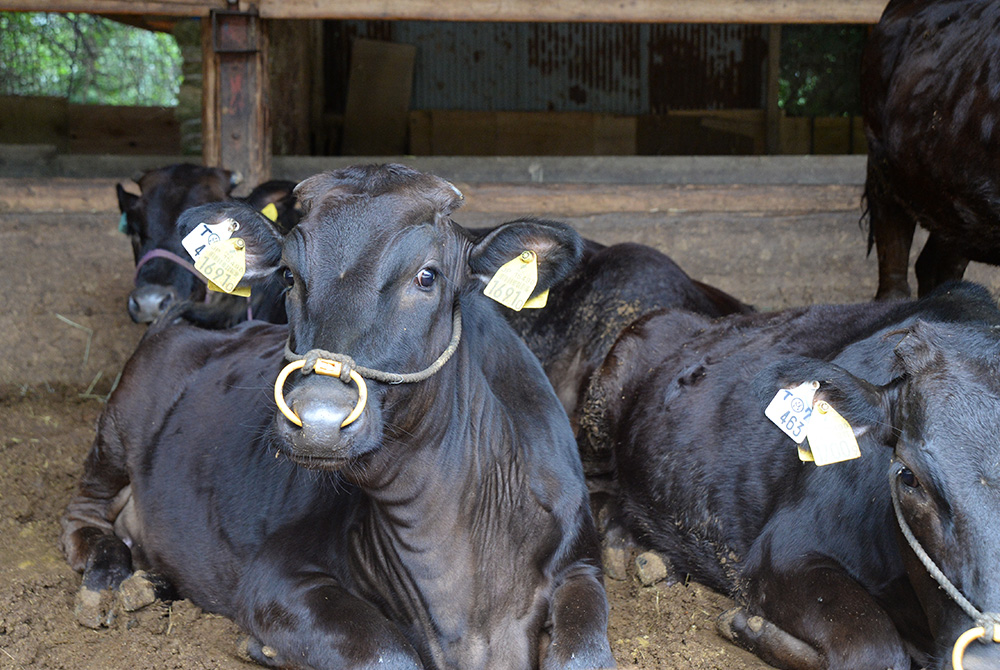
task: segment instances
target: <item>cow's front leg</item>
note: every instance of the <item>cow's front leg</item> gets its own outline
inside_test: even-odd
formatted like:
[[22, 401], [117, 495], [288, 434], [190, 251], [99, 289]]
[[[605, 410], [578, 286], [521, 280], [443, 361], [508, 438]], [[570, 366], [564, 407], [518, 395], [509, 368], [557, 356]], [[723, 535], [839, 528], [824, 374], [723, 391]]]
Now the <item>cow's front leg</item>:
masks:
[[549, 638], [541, 653], [541, 670], [555, 670], [611, 668], [617, 667], [607, 638], [608, 610], [606, 593], [600, 578], [600, 569], [584, 564], [579, 564], [568, 568], [553, 594], [549, 615]]
[[936, 233], [931, 233], [928, 238], [915, 264], [915, 272], [918, 282], [918, 297], [925, 296], [938, 286], [950, 280], [958, 280], [962, 278], [970, 260], [960, 253], [951, 245], [943, 241]]
[[746, 617], [734, 619], [734, 641], [779, 668], [838, 670], [909, 670], [910, 658], [891, 619], [864, 588], [839, 568], [826, 565], [779, 573], [763, 569], [747, 582]]
[[906, 298], [910, 296], [908, 281], [909, 258], [916, 222], [895, 200], [884, 180], [883, 173], [890, 168], [876, 160], [869, 160], [865, 196], [868, 208], [870, 232], [869, 239], [869, 251], [874, 243], [878, 262], [878, 287], [875, 300]]
[[247, 650], [252, 658], [267, 665], [318, 670], [360, 670], [367, 669], [416, 670], [424, 667], [418, 653], [397, 627], [369, 603], [350, 594], [328, 575], [302, 571], [283, 579], [273, 572], [263, 579], [245, 583], [238, 601], [238, 622], [253, 636]]

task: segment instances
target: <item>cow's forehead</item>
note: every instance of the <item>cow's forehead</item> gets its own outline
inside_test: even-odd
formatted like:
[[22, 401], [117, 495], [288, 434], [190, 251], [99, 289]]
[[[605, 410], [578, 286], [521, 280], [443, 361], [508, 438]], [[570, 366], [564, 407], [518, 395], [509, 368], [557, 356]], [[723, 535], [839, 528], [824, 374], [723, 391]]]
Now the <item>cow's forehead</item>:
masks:
[[340, 246], [360, 249], [373, 245], [380, 246], [397, 237], [403, 231], [411, 227], [430, 225], [440, 227], [443, 232], [449, 229], [447, 217], [432, 200], [409, 193], [390, 192], [374, 196], [366, 194], [339, 195], [314, 203], [304, 219], [298, 226], [299, 233], [312, 240], [314, 244]]

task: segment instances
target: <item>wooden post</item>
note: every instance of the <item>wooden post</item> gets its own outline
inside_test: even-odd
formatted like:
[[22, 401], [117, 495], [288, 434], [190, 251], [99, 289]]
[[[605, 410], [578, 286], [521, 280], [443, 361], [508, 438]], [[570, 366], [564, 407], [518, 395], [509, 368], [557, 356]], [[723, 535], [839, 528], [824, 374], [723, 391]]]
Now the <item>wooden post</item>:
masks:
[[220, 166], [239, 173], [243, 182], [236, 192], [247, 193], [254, 186], [270, 178], [271, 149], [267, 97], [268, 86], [266, 61], [267, 55], [266, 25], [255, 13], [232, 10], [213, 10], [202, 37], [206, 45], [203, 156], [205, 164]]
[[778, 105], [779, 90], [781, 25], [769, 25], [768, 30], [768, 45], [766, 95], [766, 108], [765, 145], [766, 154], [773, 155], [780, 153], [781, 149], [781, 111]]

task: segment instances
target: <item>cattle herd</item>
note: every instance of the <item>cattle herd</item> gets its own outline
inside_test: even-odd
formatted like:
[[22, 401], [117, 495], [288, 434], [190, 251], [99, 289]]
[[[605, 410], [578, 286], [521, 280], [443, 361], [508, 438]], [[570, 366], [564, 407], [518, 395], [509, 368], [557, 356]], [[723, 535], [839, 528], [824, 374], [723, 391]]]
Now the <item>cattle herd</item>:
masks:
[[[122, 583], [141, 578], [162, 598], [183, 597], [234, 620], [249, 635], [248, 654], [261, 665], [286, 668], [613, 668], [601, 560], [613, 550], [639, 548], [659, 551], [679, 579], [689, 576], [735, 599], [736, 606], [718, 619], [719, 634], [780, 669], [1000, 668], [1000, 531], [1000, 308], [984, 288], [960, 280], [968, 259], [1000, 262], [997, 179], [1000, 162], [1000, 2], [892, 0], [868, 42], [862, 78], [870, 153], [866, 200], [880, 267], [878, 301], [762, 312], [692, 278], [662, 253], [638, 244], [599, 245], [560, 222], [525, 217], [485, 229], [464, 229], [454, 218], [464, 195], [446, 180], [399, 165], [361, 165], [314, 175], [298, 184], [268, 181], [243, 199], [231, 197], [233, 174], [221, 169], [178, 164], [139, 175], [140, 196], [118, 187], [123, 231], [132, 239], [137, 270], [127, 309], [134, 320], [150, 324], [102, 414], [81, 482], [62, 519], [62, 547], [71, 566], [83, 574], [76, 614], [94, 626], [105, 620]], [[932, 231], [917, 266], [920, 298], [909, 300], [905, 262], [916, 223]], [[187, 242], [201, 231], [212, 238], [195, 253]]]

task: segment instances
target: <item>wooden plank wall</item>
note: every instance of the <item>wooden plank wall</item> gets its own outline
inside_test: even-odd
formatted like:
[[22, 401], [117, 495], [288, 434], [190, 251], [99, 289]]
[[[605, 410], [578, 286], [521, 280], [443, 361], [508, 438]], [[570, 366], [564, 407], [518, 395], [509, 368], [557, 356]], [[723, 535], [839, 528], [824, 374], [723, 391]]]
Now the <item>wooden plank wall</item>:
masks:
[[94, 154], [115, 153], [132, 155], [151, 154], [180, 154], [180, 128], [172, 108], [156, 107], [127, 107], [69, 104], [62, 98], [0, 96], [0, 144], [44, 144], [54, 146], [58, 152]]
[[[443, 110], [423, 110], [410, 113], [408, 154], [422, 156], [455, 155], [526, 155], [760, 155], [766, 152], [766, 110], [685, 110], [662, 115], [631, 116], [577, 112], [474, 112]], [[865, 154], [866, 148], [861, 117], [814, 118], [778, 116], [778, 154]]]

